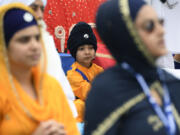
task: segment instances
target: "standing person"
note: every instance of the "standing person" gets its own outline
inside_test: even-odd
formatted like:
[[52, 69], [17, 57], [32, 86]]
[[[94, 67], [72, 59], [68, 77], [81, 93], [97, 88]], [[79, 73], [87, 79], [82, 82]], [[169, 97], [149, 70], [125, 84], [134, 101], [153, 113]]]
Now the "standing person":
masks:
[[67, 72], [67, 77], [70, 83], [74, 93], [77, 99], [74, 102], [78, 112], [77, 122], [82, 122], [84, 118], [84, 107], [87, 94], [89, 92], [91, 85], [92, 80], [93, 80], [96, 75], [103, 71], [103, 68], [93, 63], [92, 62], [95, 57], [96, 52], [97, 48], [97, 41], [95, 36], [92, 30], [91, 26], [84, 22], [78, 22], [73, 28], [68, 39], [67, 45], [69, 50], [70, 50], [71, 55], [74, 57], [75, 61], [72, 65], [72, 69]]
[[46, 4], [46, 0], [2, 0], [0, 3], [0, 5], [3, 5], [15, 2], [20, 2], [26, 5], [31, 7], [34, 11], [37, 17], [38, 21], [38, 22], [42, 27], [41, 32], [42, 30], [43, 43], [44, 41], [47, 58], [47, 70], [48, 74], [49, 74], [57, 79], [60, 83], [63, 88], [63, 90], [68, 99], [70, 105], [72, 110], [75, 117], [77, 116], [77, 112], [73, 102], [75, 98], [69, 83], [66, 77], [62, 68], [61, 60], [59, 55], [56, 49], [53, 38], [46, 30], [46, 25], [43, 19], [43, 16], [44, 8]]
[[0, 36], [1, 40], [0, 41], [0, 135], [25, 135], [23, 134], [34, 135], [79, 135], [77, 128], [75, 119], [74, 119], [66, 98], [61, 87], [57, 80], [45, 73], [46, 62], [46, 58], [43, 51], [43, 45], [40, 28], [36, 19], [34, 13], [30, 8], [18, 3], [14, 4], [16, 3], [0, 7]]
[[97, 30], [100, 36], [109, 49], [116, 60], [117, 60], [118, 64], [112, 68], [107, 70], [96, 78], [93, 82], [91, 91], [89, 93], [86, 101], [85, 120], [85, 135], [180, 135], [180, 125], [179, 114], [180, 110], [179, 99], [180, 93], [179, 89], [180, 85], [180, 81], [161, 69], [155, 66], [155, 62], [157, 58], [166, 54], [167, 52], [164, 42], [164, 30], [162, 25], [163, 21], [157, 17], [155, 10], [150, 6], [146, 4], [143, 0], [110, 0], [101, 5], [97, 13], [96, 20]]

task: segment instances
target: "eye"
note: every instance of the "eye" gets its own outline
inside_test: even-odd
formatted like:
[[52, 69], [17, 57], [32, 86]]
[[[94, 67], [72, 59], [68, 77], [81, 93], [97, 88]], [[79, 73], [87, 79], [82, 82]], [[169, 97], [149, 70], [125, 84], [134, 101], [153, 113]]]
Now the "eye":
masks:
[[36, 35], [35, 37], [36, 41], [40, 41], [40, 37], [42, 37], [40, 35]]
[[159, 19], [159, 25], [160, 23], [163, 27], [164, 23], [164, 19]]
[[38, 7], [39, 6], [33, 5], [31, 5], [31, 8], [35, 11], [37, 11]]
[[87, 47], [89, 48], [88, 49], [92, 50], [93, 49], [95, 48], [91, 45]]
[[152, 32], [154, 30], [155, 26], [155, 24], [153, 20], [151, 20], [147, 21], [144, 25], [144, 29], [148, 32]]
[[44, 12], [44, 6], [40, 6], [41, 11]]
[[30, 37], [29, 36], [25, 36], [20, 38], [19, 37], [18, 42], [22, 43], [26, 43], [30, 41]]
[[81, 46], [77, 49], [81, 51], [85, 49], [83, 48], [85, 47]]

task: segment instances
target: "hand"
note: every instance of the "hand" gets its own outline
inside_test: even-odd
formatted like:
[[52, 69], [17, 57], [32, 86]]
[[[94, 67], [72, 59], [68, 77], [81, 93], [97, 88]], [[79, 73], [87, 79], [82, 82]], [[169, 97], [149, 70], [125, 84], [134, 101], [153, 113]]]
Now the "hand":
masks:
[[53, 120], [48, 120], [50, 121], [42, 122], [40, 124], [36, 129], [32, 135], [66, 135], [66, 132], [63, 125], [59, 123], [57, 123], [57, 122]]

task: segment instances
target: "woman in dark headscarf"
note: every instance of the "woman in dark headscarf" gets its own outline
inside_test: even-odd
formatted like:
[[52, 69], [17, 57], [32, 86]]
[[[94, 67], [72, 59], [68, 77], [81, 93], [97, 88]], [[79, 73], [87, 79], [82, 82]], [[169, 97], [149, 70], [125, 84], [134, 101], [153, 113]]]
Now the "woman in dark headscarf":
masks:
[[180, 109], [179, 99], [180, 93], [178, 90], [180, 86], [180, 81], [164, 71], [155, 66], [155, 62], [157, 58], [167, 53], [164, 43], [164, 30], [162, 26], [163, 21], [159, 20], [153, 8], [141, 0], [110, 0], [101, 5], [98, 11], [96, 19], [97, 31], [99, 32], [100, 36], [111, 52], [118, 63], [116, 66], [106, 71], [97, 77], [92, 85], [92, 89], [87, 98], [85, 116], [85, 135], [130, 135], [178, 135], [180, 127], [180, 119], [179, 115]]

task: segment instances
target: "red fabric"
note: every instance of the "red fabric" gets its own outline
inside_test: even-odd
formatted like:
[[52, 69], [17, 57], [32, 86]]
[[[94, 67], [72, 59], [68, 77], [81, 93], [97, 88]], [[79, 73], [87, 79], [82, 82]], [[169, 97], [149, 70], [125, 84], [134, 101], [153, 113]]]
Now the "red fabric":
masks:
[[[56, 46], [58, 50], [58, 52], [63, 52], [63, 51], [62, 47], [61, 49], [62, 41], [56, 37], [55, 32], [55, 28], [58, 26], [64, 27], [63, 28], [65, 32], [64, 38], [66, 39], [64, 41], [65, 51], [67, 47], [67, 41], [69, 34], [70, 28], [75, 24], [80, 21], [83, 21], [87, 23], [93, 23], [95, 22], [95, 18], [96, 12], [100, 4], [104, 2], [106, 0], [49, 0], [46, 6], [44, 14], [44, 19], [47, 25], [47, 29], [54, 38]], [[104, 46], [103, 48], [98, 46], [99, 49], [97, 50], [102, 53], [107, 53], [107, 51]], [[94, 31], [96, 36], [98, 40], [98, 44], [102, 44], [98, 35], [96, 31]], [[100, 59], [101, 63], [107, 63], [107, 62], [104, 61], [105, 60], [103, 57], [103, 60], [103, 62]], [[101, 66], [106, 68], [106, 66], [103, 66], [97, 62], [97, 64]], [[108, 59], [108, 63], [107, 65], [113, 62], [109, 62], [110, 60]], [[59, 31], [59, 34], [63, 33]], [[101, 50], [102, 50], [102, 52], [100, 51]]]

